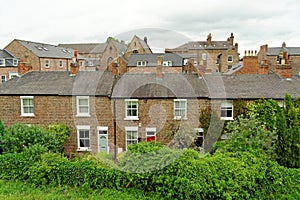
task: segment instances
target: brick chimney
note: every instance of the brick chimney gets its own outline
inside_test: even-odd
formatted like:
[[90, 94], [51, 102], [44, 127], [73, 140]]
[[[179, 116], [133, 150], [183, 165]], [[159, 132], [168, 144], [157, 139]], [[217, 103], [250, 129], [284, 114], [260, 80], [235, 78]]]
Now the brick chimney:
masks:
[[162, 56], [157, 56], [157, 61], [156, 74], [156, 78], [161, 79], [162, 79]]
[[235, 51], [238, 52], [238, 43], [235, 43]]
[[27, 72], [32, 70], [32, 66], [28, 58], [29, 57], [25, 55], [25, 61], [23, 61], [21, 60], [18, 65], [18, 73], [19, 75], [23, 75], [23, 74], [27, 73]]
[[77, 49], [74, 49], [74, 55], [72, 59], [72, 61], [70, 65], [70, 76], [76, 76], [76, 75], [79, 70], [79, 65], [77, 57], [78, 55]]
[[286, 48], [286, 43], [284, 41], [282, 44], [282, 48]]
[[207, 37], [207, 40], [208, 46], [211, 46], [212, 42], [212, 37], [210, 32]]
[[234, 36], [232, 32], [231, 35], [229, 39], [230, 44], [233, 45], [234, 43]]
[[[282, 49], [280, 52], [280, 56], [279, 54], [280, 59], [279, 63], [276, 65], [275, 72], [277, 74], [282, 78], [285, 79], [290, 79], [292, 74], [292, 66], [290, 64], [288, 56], [288, 52], [286, 50]], [[284, 43], [282, 46], [283, 46], [286, 44]]]
[[118, 68], [118, 64], [114, 62], [112, 64], [112, 73], [114, 76], [118, 76], [119, 75]]

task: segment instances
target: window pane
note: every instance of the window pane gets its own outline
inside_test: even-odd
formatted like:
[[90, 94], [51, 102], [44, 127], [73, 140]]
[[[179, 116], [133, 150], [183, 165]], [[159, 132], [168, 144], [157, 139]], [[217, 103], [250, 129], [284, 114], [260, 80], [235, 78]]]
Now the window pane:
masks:
[[86, 105], [87, 107], [88, 103], [88, 99], [79, 99], [79, 105]]
[[79, 112], [82, 113], [88, 113], [88, 107], [79, 107]]

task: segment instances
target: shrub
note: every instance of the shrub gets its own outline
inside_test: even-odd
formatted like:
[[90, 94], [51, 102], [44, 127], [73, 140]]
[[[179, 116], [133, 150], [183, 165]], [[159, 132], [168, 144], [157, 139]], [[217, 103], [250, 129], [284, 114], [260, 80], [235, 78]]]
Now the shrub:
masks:
[[60, 142], [56, 136], [55, 133], [48, 131], [44, 130], [41, 126], [35, 125], [29, 126], [25, 124], [21, 123], [16, 123], [10, 127], [4, 131], [4, 132], [1, 136], [0, 146], [6, 153], [15, 152], [19, 153], [23, 151], [25, 149], [23, 148], [28, 148], [35, 145], [40, 145], [46, 148], [51, 151], [55, 152], [60, 151], [61, 147]]

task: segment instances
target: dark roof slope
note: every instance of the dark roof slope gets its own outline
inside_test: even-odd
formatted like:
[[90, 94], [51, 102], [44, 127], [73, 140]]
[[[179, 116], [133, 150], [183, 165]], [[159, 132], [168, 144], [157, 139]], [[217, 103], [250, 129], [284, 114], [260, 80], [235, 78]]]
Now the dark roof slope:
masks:
[[119, 78], [115, 86], [112, 96], [114, 98], [203, 98], [208, 97], [208, 92], [204, 81], [194, 74], [186, 75], [175, 73], [169, 73], [163, 74], [163, 77], [161, 79], [157, 78], [155, 72], [150, 74], [125, 74]]
[[19, 78], [14, 78], [4, 83], [0, 87], [0, 95], [89, 95], [104, 96], [108, 96], [112, 93], [112, 89], [114, 78], [110, 72], [90, 71], [79, 71], [76, 76], [70, 76], [69, 72], [63, 71], [50, 71], [46, 72], [40, 71], [32, 71], [23, 75]]
[[[296, 56], [294, 55], [300, 56], [300, 47], [284, 47], [284, 50], [286, 50], [288, 53], [288, 55], [291, 55], [294, 56], [292, 55]], [[280, 50], [283, 49], [282, 47], [269, 47], [268, 50], [267, 55], [271, 56], [275, 56], [279, 55]]]
[[131, 54], [128, 64], [129, 67], [137, 66], [137, 61], [147, 61], [147, 66], [152, 67], [158, 66], [157, 65], [157, 58], [158, 56], [162, 56], [163, 57], [162, 61], [172, 61], [172, 66], [183, 66], [183, 58], [180, 56], [176, 54], [168, 54], [160, 53], [157, 53], [153, 54]]
[[210, 94], [210, 98], [239, 99], [257, 99], [264, 98], [283, 99], [286, 93], [290, 94], [295, 98], [300, 98], [300, 78], [297, 76], [293, 76], [290, 80], [282, 79], [275, 74], [271, 72], [269, 75], [246, 75], [242, 74], [238, 75], [219, 75], [207, 74], [204, 78], [207, 84], [208, 89]]
[[[70, 59], [73, 57], [74, 53], [74, 49], [62, 47], [57, 46], [43, 43], [39, 43], [35, 42], [20, 40], [15, 40], [17, 41], [30, 51], [37, 56], [41, 58], [65, 58]], [[79, 55], [78, 54], [78, 59], [85, 59], [83, 56]]]
[[93, 53], [103, 53], [107, 45], [106, 43], [79, 43], [77, 44], [60, 44], [57, 46], [61, 47], [75, 49], [77, 49], [79, 53], [86, 53], [84, 54]]

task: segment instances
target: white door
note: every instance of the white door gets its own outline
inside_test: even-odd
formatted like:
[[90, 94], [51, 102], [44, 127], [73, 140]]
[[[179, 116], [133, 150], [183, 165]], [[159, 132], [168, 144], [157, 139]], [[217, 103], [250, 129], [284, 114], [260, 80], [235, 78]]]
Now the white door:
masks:
[[108, 153], [109, 152], [108, 149], [109, 151], [108, 146], [108, 137], [107, 130], [98, 130], [98, 151], [100, 152], [104, 152]]

